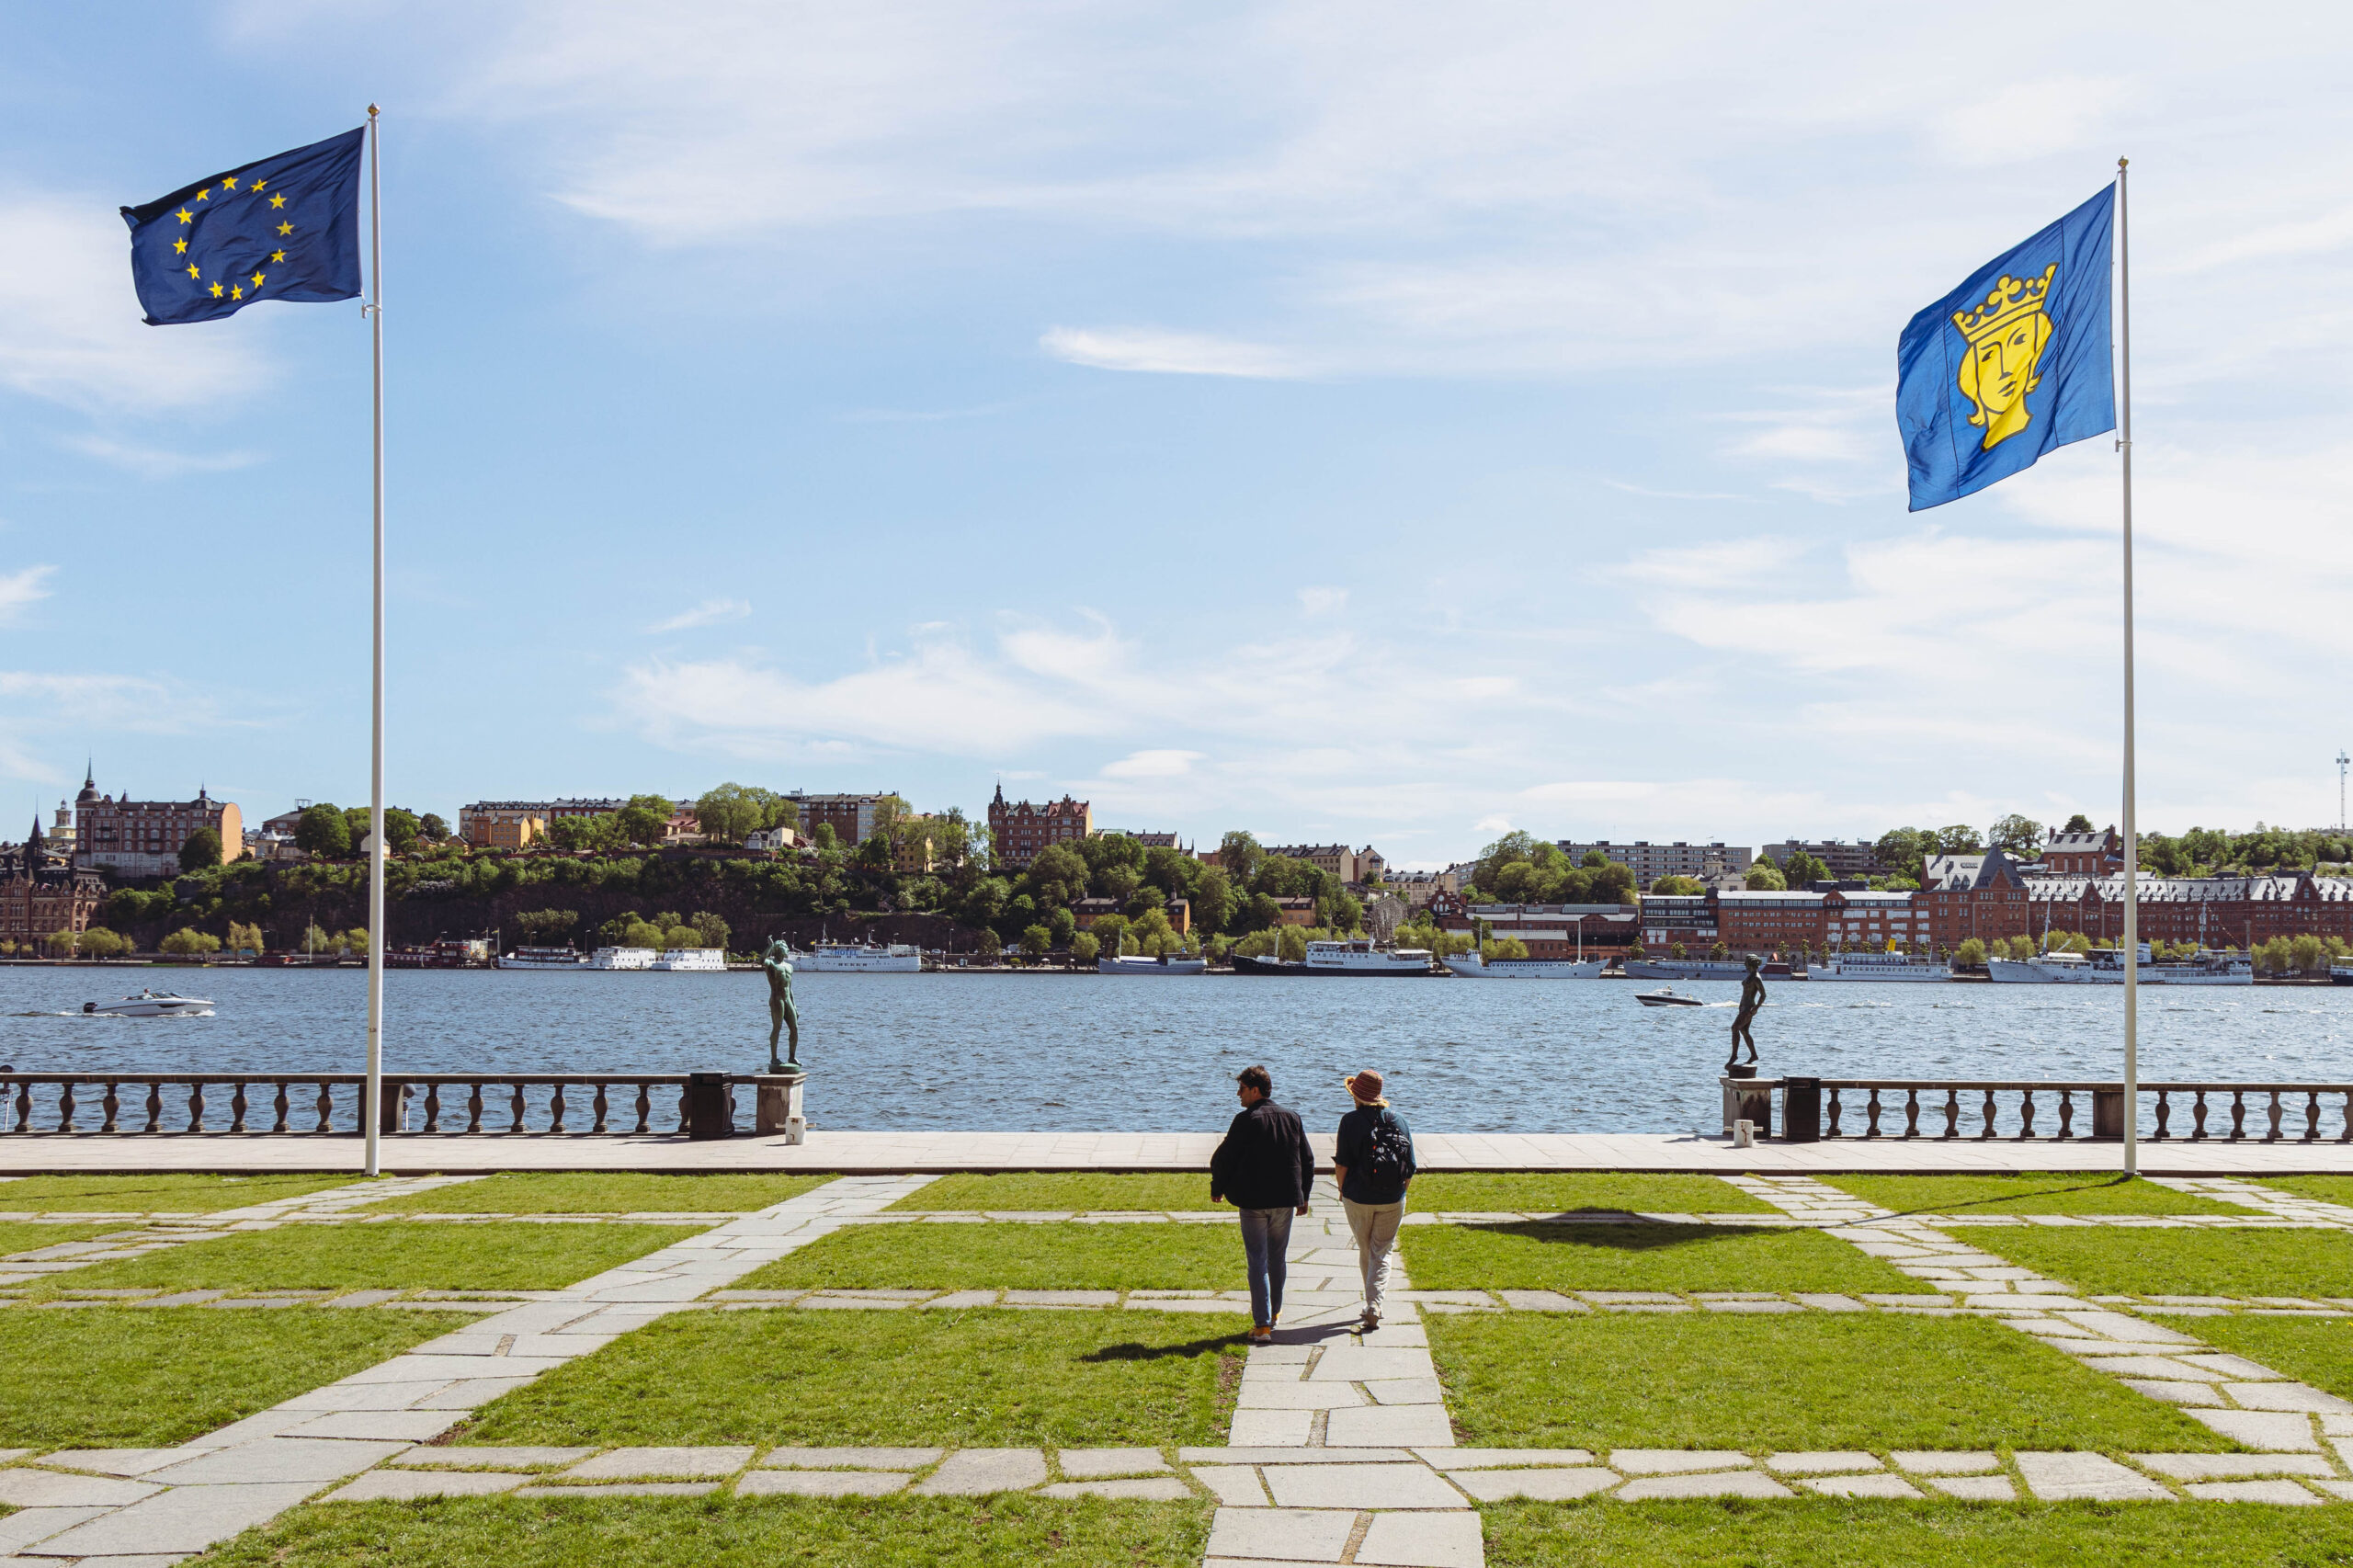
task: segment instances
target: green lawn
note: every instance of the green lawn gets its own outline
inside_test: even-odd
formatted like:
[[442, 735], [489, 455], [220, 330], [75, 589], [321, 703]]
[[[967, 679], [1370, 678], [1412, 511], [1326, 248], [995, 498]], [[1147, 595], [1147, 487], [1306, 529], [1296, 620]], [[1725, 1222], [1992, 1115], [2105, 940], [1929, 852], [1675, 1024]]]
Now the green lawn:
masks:
[[96, 1225], [29, 1221], [0, 1221], [0, 1257], [63, 1244], [90, 1240], [97, 1236], [119, 1233], [139, 1229], [135, 1224], [120, 1221]]
[[2303, 1319], [2234, 1314], [2198, 1320], [2194, 1324], [2182, 1324], [2218, 1348], [2242, 1356], [2341, 1397], [2353, 1398], [2353, 1318]]
[[147, 1447], [178, 1443], [369, 1366], [476, 1319], [474, 1313], [292, 1308], [273, 1312], [103, 1308], [0, 1312], [0, 1447]]
[[1815, 1498], [1798, 1501], [1509, 1504], [1483, 1507], [1487, 1568], [1689, 1568], [1696, 1564], [1755, 1568], [2077, 1568], [2088, 1562], [2117, 1568], [2310, 1568], [2353, 1561], [2353, 1511], [2342, 1507], [2228, 1505], [1897, 1503]]
[[[2272, 1187], [2302, 1197], [2339, 1205], [2353, 1206], [2353, 1176], [2335, 1175], [2305, 1175], [2268, 1178], [2257, 1185]], [[6, 1187], [0, 1187], [0, 1207], [5, 1207]]]
[[299, 1509], [206, 1555], [214, 1568], [998, 1568], [1014, 1563], [1049, 1568], [1199, 1568], [1211, 1511], [1207, 1505], [1057, 1500], [1015, 1495], [988, 1498], [540, 1499], [467, 1498], [415, 1504], [325, 1505]]
[[1166, 1223], [959, 1222], [858, 1225], [844, 1228], [763, 1267], [738, 1283], [741, 1289], [781, 1289], [809, 1287], [1066, 1290], [1240, 1290], [1247, 1284], [1238, 1231], [1234, 1227]]
[[490, 1404], [462, 1440], [491, 1444], [1113, 1445], [1222, 1444], [1229, 1414], [1222, 1389], [1237, 1377], [1247, 1316], [995, 1310], [970, 1312], [777, 1310], [681, 1313], [658, 1321]]
[[1517, 1289], [1622, 1290], [1907, 1291], [1919, 1290], [1916, 1280], [1837, 1240], [1810, 1229], [1756, 1229], [1646, 1223], [1550, 1223], [1534, 1221], [1489, 1225], [1427, 1225], [1406, 1228], [1400, 1239], [1414, 1284], [1424, 1290]]
[[713, 1213], [751, 1211], [764, 1209], [835, 1179], [831, 1175], [756, 1174], [665, 1175], [635, 1173], [559, 1172], [505, 1174], [368, 1205], [363, 1212], [489, 1213]]
[[1473, 1446], [1776, 1449], [2019, 1449], [2205, 1452], [2232, 1446], [2211, 1430], [2011, 1329], [1980, 1319], [1881, 1315], [1690, 1316], [1517, 1314], [1436, 1317], [1427, 1328], [1463, 1443]]
[[168, 1290], [221, 1289], [243, 1290], [371, 1288], [501, 1290], [559, 1289], [696, 1233], [699, 1227], [648, 1224], [441, 1223], [394, 1221], [359, 1224], [296, 1224], [267, 1231], [237, 1233], [75, 1271], [70, 1277], [71, 1289], [147, 1286]]
[[963, 1173], [945, 1175], [890, 1206], [892, 1210], [910, 1211], [1049, 1211], [1096, 1212], [1200, 1210], [1227, 1207], [1210, 1202], [1208, 1173], [1150, 1173], [1135, 1174], [1031, 1172]]
[[1988, 1251], [2070, 1284], [2086, 1294], [2176, 1294], [2233, 1296], [2353, 1296], [2353, 1233], [2326, 1230], [2033, 1228], [1973, 1233], [1970, 1239]]
[[2244, 1208], [2183, 1193], [2145, 1181], [2094, 1173], [2019, 1173], [2000, 1175], [1847, 1175], [1824, 1178], [1828, 1183], [1866, 1200], [1899, 1212], [1946, 1215], [1989, 1214], [2248, 1214]]
[[1438, 1172], [1418, 1176], [1410, 1187], [1411, 1207], [1420, 1211], [1550, 1212], [1597, 1210], [1699, 1213], [1772, 1213], [1772, 1207], [1727, 1183], [1708, 1176], [1622, 1174], [1599, 1172], [1526, 1173]]
[[160, 1173], [136, 1176], [38, 1176], [0, 1183], [0, 1211], [210, 1212], [292, 1198], [350, 1184], [356, 1178], [341, 1175], [219, 1176], [200, 1174]]

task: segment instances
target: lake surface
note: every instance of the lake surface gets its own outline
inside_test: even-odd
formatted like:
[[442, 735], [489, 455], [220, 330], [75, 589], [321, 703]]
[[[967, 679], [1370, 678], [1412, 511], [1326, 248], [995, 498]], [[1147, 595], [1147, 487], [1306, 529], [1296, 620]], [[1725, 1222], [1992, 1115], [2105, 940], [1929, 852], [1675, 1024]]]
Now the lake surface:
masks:
[[[1273, 978], [821, 973], [796, 978], [813, 1124], [827, 1129], [1214, 1130], [1233, 1112], [1233, 1074], [1255, 1061], [1269, 1066], [1280, 1098], [1317, 1123], [1347, 1108], [1341, 1079], [1362, 1065], [1383, 1070], [1398, 1109], [1426, 1131], [1680, 1132], [1718, 1126], [1718, 1087], [1736, 983], [1678, 983], [1677, 989], [1725, 1005], [1701, 1009], [1644, 1009], [1635, 983], [1289, 980]], [[766, 1063], [765, 979], [758, 974], [402, 971], [387, 976], [386, 1066], [416, 1072], [751, 1071]], [[0, 966], [0, 1062], [32, 1071], [358, 1071], [364, 1064], [364, 971]], [[2109, 1078], [2120, 1075], [2120, 990], [2091, 987], [1780, 983], [1756, 1027], [1766, 1070], [1832, 1076]], [[2211, 1078], [2344, 1082], [2353, 1078], [2353, 987], [2143, 989], [2140, 1059], [2144, 1080]], [[149, 1021], [82, 1017], [80, 1007], [150, 985], [215, 999], [214, 1016]]]

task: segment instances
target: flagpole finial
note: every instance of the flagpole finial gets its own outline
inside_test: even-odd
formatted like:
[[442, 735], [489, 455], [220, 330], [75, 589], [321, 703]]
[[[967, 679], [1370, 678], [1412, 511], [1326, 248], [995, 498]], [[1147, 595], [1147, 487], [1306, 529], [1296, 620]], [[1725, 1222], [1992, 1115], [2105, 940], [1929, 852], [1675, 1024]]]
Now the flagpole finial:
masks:
[[[2126, 167], [2129, 163], [2129, 159], [2120, 155], [2117, 161], [2120, 169]], [[371, 109], [371, 113], [375, 112]]]
[[368, 115], [372, 119], [378, 117], [380, 110], [377, 105], [371, 103], [368, 108]]

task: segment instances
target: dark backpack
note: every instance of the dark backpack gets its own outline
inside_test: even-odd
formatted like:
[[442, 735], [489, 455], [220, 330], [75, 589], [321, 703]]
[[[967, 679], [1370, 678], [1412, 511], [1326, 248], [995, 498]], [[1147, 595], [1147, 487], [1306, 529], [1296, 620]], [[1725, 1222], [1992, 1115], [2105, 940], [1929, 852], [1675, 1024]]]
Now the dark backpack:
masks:
[[1376, 1197], [1375, 1201], [1389, 1201], [1402, 1193], [1410, 1158], [1410, 1140], [1404, 1127], [1384, 1109], [1381, 1112], [1369, 1133], [1357, 1170], [1362, 1176], [1367, 1192], [1387, 1197]]

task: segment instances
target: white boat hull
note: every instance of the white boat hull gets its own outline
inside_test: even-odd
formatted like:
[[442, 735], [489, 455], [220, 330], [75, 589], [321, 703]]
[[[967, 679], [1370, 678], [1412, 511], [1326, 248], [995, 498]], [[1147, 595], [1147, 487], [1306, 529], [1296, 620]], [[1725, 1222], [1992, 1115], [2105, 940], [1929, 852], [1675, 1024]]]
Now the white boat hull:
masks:
[[667, 949], [655, 959], [650, 967], [655, 971], [671, 971], [725, 972], [727, 968], [724, 949], [713, 948], [701, 949]]
[[85, 1004], [85, 1015], [136, 1018], [192, 1016], [209, 1013], [215, 1004], [210, 999], [182, 997], [171, 994], [128, 997], [111, 1005]]
[[559, 956], [552, 953], [534, 953], [528, 950], [517, 950], [501, 956], [494, 960], [494, 967], [504, 970], [534, 970], [575, 971], [589, 968], [587, 957], [574, 951]]
[[1745, 960], [1641, 960], [1628, 959], [1623, 965], [1623, 972], [1630, 979], [1679, 980], [1741, 980], [1746, 973]]
[[1500, 960], [1489, 962], [1474, 952], [1449, 956], [1443, 960], [1447, 968], [1459, 977], [1473, 979], [1515, 979], [1545, 980], [1594, 979], [1600, 977], [1607, 960], [1597, 959], [1586, 960]]
[[915, 947], [896, 944], [887, 948], [822, 943], [806, 954], [795, 953], [790, 958], [796, 972], [915, 973], [921, 971], [921, 951]]
[[1899, 962], [1859, 960], [1851, 958], [1833, 959], [1809, 969], [1808, 981], [1905, 983], [1944, 983], [1954, 978], [1948, 963], [1939, 960], [1906, 959]]
[[[1988, 977], [1996, 983], [2123, 984], [2124, 973], [2121, 964], [2054, 965], [2033, 960], [1988, 959]], [[2254, 979], [2251, 968], [2234, 965], [2228, 968], [2142, 964], [2135, 979], [2140, 985], [2251, 986]]]
[[1098, 958], [1097, 973], [1142, 976], [1197, 975], [1206, 973], [1207, 960], [1175, 958], [1165, 960], [1137, 956], [1133, 957]]

